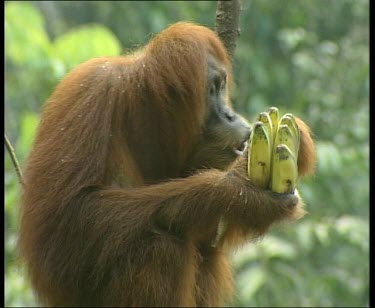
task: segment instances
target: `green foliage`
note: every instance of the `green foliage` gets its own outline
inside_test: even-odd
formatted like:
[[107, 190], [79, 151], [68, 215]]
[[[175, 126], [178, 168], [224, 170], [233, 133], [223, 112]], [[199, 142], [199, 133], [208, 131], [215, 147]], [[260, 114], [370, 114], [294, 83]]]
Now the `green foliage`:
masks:
[[121, 47], [117, 39], [106, 27], [99, 25], [89, 25], [80, 27], [58, 37], [55, 42], [55, 51], [57, 56], [60, 57], [69, 70], [75, 66], [91, 58], [104, 55], [113, 56], [119, 55]]
[[37, 127], [39, 123], [39, 115], [35, 113], [29, 112], [25, 112], [21, 120], [20, 136], [17, 142], [17, 154], [19, 159], [23, 161], [28, 153], [32, 145]]
[[7, 4], [5, 14], [5, 37], [6, 55], [10, 60], [23, 65], [43, 65], [44, 60], [49, 57], [51, 46], [49, 39], [45, 31], [45, 24], [44, 19], [40, 12], [34, 8], [31, 4], [19, 2], [12, 2]]
[[[235, 109], [252, 121], [258, 113], [272, 106], [277, 106], [281, 113], [291, 112], [305, 120], [313, 129], [317, 146], [318, 162], [316, 176], [301, 180], [298, 186], [309, 214], [299, 222], [276, 227], [261, 241], [248, 244], [233, 255], [233, 267], [235, 272], [236, 294], [232, 306], [368, 306], [369, 284], [369, 104], [369, 5], [367, 0], [305, 0], [295, 1], [253, 0], [242, 1], [241, 32], [234, 58], [235, 89], [232, 98]], [[7, 2], [5, 8], [5, 47], [6, 57], [5, 128], [14, 146], [22, 167], [31, 147], [42, 106], [59, 81], [71, 68], [92, 57], [118, 55], [123, 45], [127, 51], [147, 42], [154, 33], [179, 20], [191, 20], [214, 28], [216, 3], [212, 1], [135, 1], [118, 2], [94, 1], [55, 1], [49, 2], [38, 1], [34, 2]], [[22, 264], [19, 259], [16, 244], [19, 219], [20, 186], [10, 159], [6, 154], [5, 167], [5, 302], [6, 306], [27, 306], [36, 305]]]
[[[91, 24], [76, 28], [51, 40], [47, 34], [44, 17], [33, 5], [27, 2], [10, 2], [6, 4], [5, 17], [6, 38], [5, 42], [6, 50], [6, 71], [7, 77], [6, 82], [7, 86], [6, 99], [12, 101], [11, 118], [25, 110], [32, 110], [39, 113], [42, 105], [50, 94], [57, 83], [69, 71], [75, 66], [84, 61], [94, 57], [105, 56], [116, 56], [120, 54], [121, 48], [120, 43], [110, 30], [101, 25]], [[15, 131], [19, 128], [17, 120], [10, 122], [10, 130]], [[39, 78], [29, 78], [35, 75]]]
[[[120, 54], [120, 44], [116, 37], [104, 26], [92, 24], [71, 31], [51, 41], [47, 34], [43, 15], [32, 4], [25, 2], [10, 2], [6, 4], [5, 17], [6, 39], [5, 43], [6, 49], [6, 130], [9, 134], [21, 166], [30, 150], [39, 120], [41, 105], [46, 99], [60, 79], [72, 68], [81, 62], [93, 57], [104, 56], [114, 56]], [[27, 279], [27, 275], [19, 259], [16, 245], [19, 220], [20, 185], [9, 156], [7, 154], [5, 164], [5, 219], [6, 225], [5, 229], [6, 239], [5, 250], [6, 272], [5, 294], [7, 306], [37, 306]]]
[[[235, 302], [236, 306], [282, 306], [291, 307], [314, 306], [355, 306], [363, 306], [367, 304], [368, 284], [368, 243], [369, 237], [367, 220], [347, 215], [335, 220], [330, 218], [318, 220], [305, 220], [289, 230], [284, 230], [287, 240], [271, 235], [264, 238], [262, 242], [255, 244], [251, 243], [247, 245], [238, 253], [233, 256], [233, 263], [237, 271], [237, 297]], [[357, 264], [363, 264], [360, 268]]]
[[[367, 306], [369, 291], [369, 221], [369, 118], [368, 1], [280, 1], [264, 0], [245, 5], [242, 21], [242, 34], [236, 52], [235, 62], [236, 90], [234, 98], [237, 108], [243, 109], [250, 120], [269, 106], [278, 106], [281, 112], [291, 112], [305, 120], [312, 127], [317, 145], [318, 163], [316, 176], [302, 180], [299, 184], [299, 190], [306, 204], [308, 215], [299, 222], [275, 230], [260, 243], [250, 244], [234, 256], [238, 295], [232, 304], [243, 306]], [[268, 251], [274, 244], [276, 238], [279, 243], [280, 256], [275, 257], [273, 251]], [[242, 264], [239, 259], [248, 260]]]
[[24, 278], [26, 274], [25, 269], [19, 263], [15, 263], [8, 267], [10, 267], [6, 274], [5, 286], [5, 290], [6, 306], [23, 307], [38, 307], [31, 289], [30, 285]]

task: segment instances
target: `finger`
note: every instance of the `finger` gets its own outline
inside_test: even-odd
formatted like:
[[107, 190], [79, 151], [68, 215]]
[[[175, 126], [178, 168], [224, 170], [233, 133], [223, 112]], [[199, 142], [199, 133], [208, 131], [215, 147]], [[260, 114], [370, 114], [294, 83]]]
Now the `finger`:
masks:
[[298, 195], [294, 194], [283, 194], [272, 192], [274, 198], [278, 199], [279, 200], [281, 205], [286, 206], [295, 206], [298, 204], [299, 200], [299, 199]]

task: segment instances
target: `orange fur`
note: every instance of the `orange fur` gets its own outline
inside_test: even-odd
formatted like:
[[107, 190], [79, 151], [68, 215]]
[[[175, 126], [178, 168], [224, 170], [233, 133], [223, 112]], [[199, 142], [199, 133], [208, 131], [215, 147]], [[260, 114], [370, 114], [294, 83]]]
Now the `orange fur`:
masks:
[[298, 156], [298, 171], [301, 176], [313, 174], [315, 172], [316, 162], [316, 152], [314, 143], [311, 137], [311, 132], [309, 127], [301, 119], [297, 118], [296, 119], [297, 124], [301, 132], [300, 146], [300, 150]]
[[[143, 49], [133, 55], [123, 57], [94, 59], [77, 66], [58, 86], [45, 107], [32, 151], [26, 167], [20, 235], [20, 249], [28, 267], [33, 287], [42, 304], [52, 306], [219, 306], [229, 299], [232, 289], [232, 277], [225, 250], [251, 236], [256, 237], [264, 234], [273, 223], [302, 217], [303, 210], [297, 196], [279, 194], [257, 188], [246, 177], [246, 155], [236, 160], [220, 147], [220, 138], [203, 139], [207, 126], [207, 58], [212, 55], [231, 79], [230, 62], [222, 44], [214, 32], [204, 27], [189, 23], [178, 23], [159, 34]], [[313, 144], [304, 125], [300, 125], [303, 133], [300, 165], [301, 173], [312, 171]], [[216, 247], [212, 245], [221, 218], [228, 222], [228, 229]], [[225, 138], [227, 144], [231, 139], [226, 131]]]

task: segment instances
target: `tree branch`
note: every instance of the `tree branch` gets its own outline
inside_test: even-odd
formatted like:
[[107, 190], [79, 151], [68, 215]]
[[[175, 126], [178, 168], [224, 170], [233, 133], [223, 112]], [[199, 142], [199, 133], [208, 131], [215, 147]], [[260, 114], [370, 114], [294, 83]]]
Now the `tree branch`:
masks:
[[240, 15], [241, 5], [240, 0], [232, 0], [228, 1], [217, 1], [216, 18], [216, 31], [223, 42], [232, 60], [236, 46], [236, 42], [240, 34]]
[[23, 186], [23, 180], [21, 170], [15, 153], [14, 149], [11, 144], [6, 134], [4, 134], [5, 136], [5, 144], [8, 151], [12, 160], [12, 162], [15, 168], [17, 175], [19, 179], [19, 181]]

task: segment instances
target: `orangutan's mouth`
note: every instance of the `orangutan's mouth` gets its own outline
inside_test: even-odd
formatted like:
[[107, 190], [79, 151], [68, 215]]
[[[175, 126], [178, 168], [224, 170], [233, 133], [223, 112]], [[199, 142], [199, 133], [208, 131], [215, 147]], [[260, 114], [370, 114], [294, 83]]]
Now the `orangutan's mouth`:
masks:
[[248, 142], [246, 141], [237, 146], [233, 148], [234, 153], [238, 156], [242, 156], [247, 148], [248, 144]]

